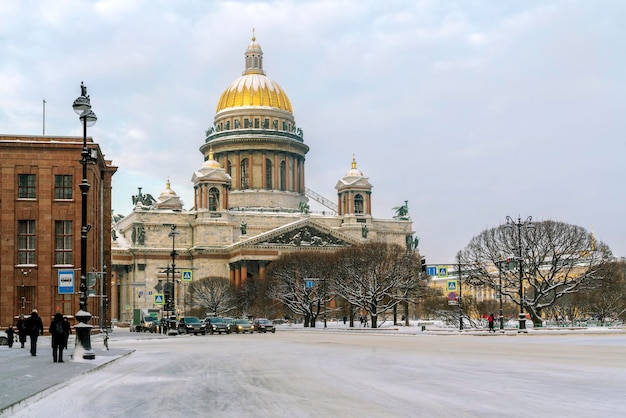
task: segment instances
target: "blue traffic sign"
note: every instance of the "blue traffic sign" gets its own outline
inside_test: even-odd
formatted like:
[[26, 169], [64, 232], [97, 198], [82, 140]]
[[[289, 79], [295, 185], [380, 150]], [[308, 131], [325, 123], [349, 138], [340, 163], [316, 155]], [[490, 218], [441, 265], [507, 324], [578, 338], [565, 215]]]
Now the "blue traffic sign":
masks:
[[436, 276], [437, 274], [437, 267], [435, 266], [427, 266], [427, 275], [432, 276]]

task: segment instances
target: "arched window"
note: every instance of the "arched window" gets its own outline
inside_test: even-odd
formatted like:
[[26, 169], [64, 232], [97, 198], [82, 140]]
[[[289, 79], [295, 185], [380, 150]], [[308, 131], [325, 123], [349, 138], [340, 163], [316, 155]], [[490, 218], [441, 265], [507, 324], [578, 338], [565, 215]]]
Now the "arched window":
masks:
[[258, 58], [256, 55], [254, 58], [254, 68], [258, 68]]
[[228, 160], [226, 170], [228, 175], [232, 177], [232, 165], [230, 160]]
[[279, 172], [280, 177], [279, 182], [280, 180], [280, 190], [285, 192], [286, 188], [286, 163], [283, 159], [280, 164], [280, 174]]
[[212, 211], [217, 211], [219, 207], [219, 191], [217, 188], [213, 187], [209, 190], [209, 210]]
[[240, 165], [241, 177], [240, 183], [241, 185], [241, 189], [247, 189], [249, 186], [249, 177], [248, 164], [248, 160], [249, 159], [245, 158], [241, 161]]
[[357, 214], [362, 214], [364, 210], [363, 205], [363, 198], [361, 194], [356, 194], [354, 198], [354, 213]]
[[270, 159], [266, 159], [266, 168], [265, 172], [266, 176], [266, 189], [272, 190], [273, 186], [273, 167], [272, 162]]

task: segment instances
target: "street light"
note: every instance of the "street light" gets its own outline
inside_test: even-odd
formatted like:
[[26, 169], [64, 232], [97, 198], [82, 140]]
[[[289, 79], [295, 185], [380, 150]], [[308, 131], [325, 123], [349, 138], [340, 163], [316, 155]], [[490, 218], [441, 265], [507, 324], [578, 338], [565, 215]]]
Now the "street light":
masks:
[[177, 231], [176, 225], [171, 225], [171, 229], [168, 236], [172, 238], [172, 251], [171, 253], [172, 263], [171, 267], [172, 275], [171, 300], [172, 299], [171, 305], [172, 311], [172, 315], [175, 315], [176, 311], [175, 284], [175, 278], [176, 266], [175, 261], [178, 254], [175, 250], [175, 238], [179, 233], [178, 229]]
[[503, 299], [502, 290], [502, 256], [498, 263], [499, 281], [499, 328], [503, 333], [504, 329], [503, 308], [503, 302], [502, 297]]
[[518, 219], [516, 223], [510, 216], [506, 216], [506, 228], [510, 230], [513, 226], [517, 227], [518, 234], [517, 237], [518, 241], [517, 252], [517, 258], [519, 270], [519, 296], [520, 302], [519, 325], [518, 332], [526, 332], [526, 318], [524, 312], [523, 278], [523, 268], [524, 260], [522, 247], [521, 232], [522, 228], [529, 229], [534, 229], [534, 225], [532, 223], [532, 216], [529, 216], [523, 223], [518, 214]]
[[22, 276], [21, 285], [21, 299], [20, 314], [21, 316], [24, 312], [26, 299], [25, 294], [25, 287], [24, 280], [31, 272], [31, 270], [21, 269]]
[[92, 325], [88, 324], [92, 317], [87, 308], [87, 234], [91, 228], [87, 223], [87, 198], [90, 186], [87, 177], [87, 165], [95, 162], [87, 145], [87, 126], [93, 126], [96, 122], [97, 118], [95, 114], [91, 109], [90, 100], [86, 87], [81, 81], [81, 95], [73, 102], [73, 108], [83, 125], [83, 147], [81, 152], [82, 180], [79, 186], [82, 195], [81, 208], [81, 242], [80, 295], [79, 310], [76, 314], [76, 319], [80, 322], [75, 327], [77, 337], [74, 354], [80, 348], [83, 353], [83, 359], [95, 359], [95, 355], [92, 351], [90, 337]]

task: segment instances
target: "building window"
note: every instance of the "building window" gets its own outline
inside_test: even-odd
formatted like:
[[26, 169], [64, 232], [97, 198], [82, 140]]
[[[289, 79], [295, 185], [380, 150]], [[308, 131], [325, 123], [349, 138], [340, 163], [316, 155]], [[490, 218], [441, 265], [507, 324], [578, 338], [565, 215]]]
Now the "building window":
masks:
[[273, 187], [273, 167], [272, 162], [270, 159], [266, 159], [266, 168], [265, 172], [266, 176], [266, 189], [272, 189]]
[[256, 56], [254, 56], [254, 68], [258, 68], [258, 57]]
[[249, 119], [248, 118], [244, 118], [244, 128], [251, 128], [251, 123]]
[[232, 178], [232, 165], [230, 160], [228, 160], [226, 170], [227, 170], [227, 174]]
[[235, 119], [234, 122], [234, 127], [235, 129], [239, 129], [240, 127], [240, 121], [239, 119]]
[[259, 128], [260, 126], [260, 122], [258, 118], [255, 118], [254, 121], [254, 128]]
[[72, 193], [73, 187], [73, 180], [72, 175], [55, 175], [55, 200], [71, 200], [73, 195]]
[[282, 123], [282, 129], [283, 131], [287, 131], [287, 123], [288, 122], [284, 121]]
[[219, 207], [219, 190], [214, 187], [209, 190], [209, 210], [212, 211], [217, 211]]
[[248, 163], [248, 159], [246, 158], [241, 161], [240, 167], [241, 175], [241, 189], [247, 189], [249, 186], [249, 180]]
[[355, 214], [362, 214], [363, 212], [363, 198], [361, 194], [357, 194], [354, 198], [354, 210]]
[[267, 119], [264, 119], [262, 126], [263, 129], [268, 129], [269, 127], [270, 119], [266, 118]]
[[36, 176], [33, 174], [18, 174], [18, 198], [23, 199], [36, 199]]
[[35, 220], [18, 220], [18, 264], [36, 264], [36, 241]]
[[225, 130], [230, 130], [230, 121], [226, 121], [225, 124]]
[[60, 265], [68, 265], [73, 264], [72, 249], [72, 221], [55, 221], [55, 264]]
[[284, 160], [280, 162], [280, 190], [285, 192], [286, 188], [286, 164]]

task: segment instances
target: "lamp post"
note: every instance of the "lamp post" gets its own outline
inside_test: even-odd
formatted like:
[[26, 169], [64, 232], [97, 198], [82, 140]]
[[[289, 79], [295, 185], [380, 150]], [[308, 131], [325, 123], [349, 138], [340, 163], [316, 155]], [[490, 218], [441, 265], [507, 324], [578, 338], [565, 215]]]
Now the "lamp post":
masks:
[[25, 304], [26, 300], [25, 293], [25, 286], [24, 281], [27, 276], [31, 273], [31, 270], [21, 269], [22, 276], [21, 285], [21, 298], [20, 315], [24, 314]]
[[504, 331], [503, 309], [502, 292], [502, 259], [498, 261], [499, 283], [499, 330]]
[[517, 258], [519, 270], [519, 298], [520, 302], [519, 325], [518, 332], [526, 332], [526, 319], [524, 311], [523, 277], [523, 268], [524, 260], [522, 246], [521, 234], [522, 228], [528, 229], [532, 229], [535, 227], [532, 223], [532, 216], [528, 216], [526, 220], [523, 223], [519, 215], [516, 223], [510, 216], [506, 216], [506, 228], [511, 229], [514, 225], [517, 229]]
[[95, 162], [87, 145], [87, 127], [94, 125], [97, 119], [95, 113], [91, 110], [90, 99], [85, 85], [81, 82], [81, 95], [73, 102], [73, 108], [83, 125], [83, 145], [81, 153], [82, 176], [82, 180], [79, 186], [82, 195], [81, 206], [81, 252], [80, 283], [80, 295], [79, 310], [76, 314], [76, 319], [80, 322], [75, 327], [77, 337], [74, 354], [77, 354], [78, 350], [82, 351], [83, 359], [95, 359], [95, 355], [92, 351], [90, 337], [92, 326], [88, 323], [92, 317], [87, 308], [87, 234], [91, 228], [87, 223], [87, 198], [90, 186], [87, 177], [87, 165]]
[[168, 236], [172, 238], [172, 250], [171, 254], [172, 262], [171, 266], [172, 278], [171, 296], [172, 300], [172, 315], [176, 314], [175, 277], [176, 267], [175, 263], [176, 259], [177, 253], [175, 249], [175, 238], [179, 233], [178, 229], [177, 231], [176, 225], [171, 225], [171, 229]]

